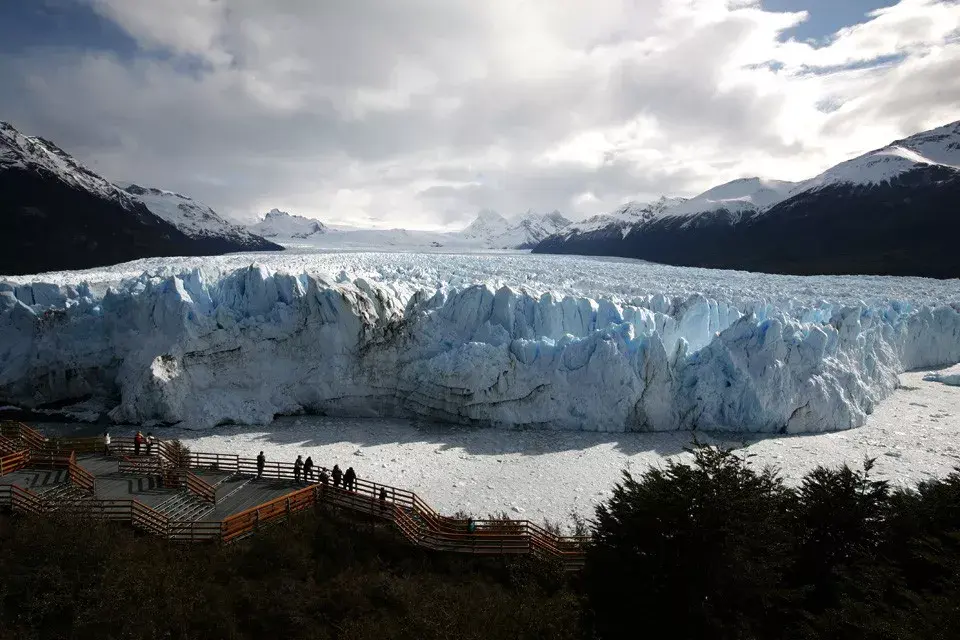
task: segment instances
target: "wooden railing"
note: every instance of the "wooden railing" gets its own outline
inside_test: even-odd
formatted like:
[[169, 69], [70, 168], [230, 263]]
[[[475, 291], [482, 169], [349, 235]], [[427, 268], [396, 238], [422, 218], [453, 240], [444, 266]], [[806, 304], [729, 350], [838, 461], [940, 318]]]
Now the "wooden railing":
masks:
[[0, 456], [0, 476], [16, 471], [26, 466], [30, 460], [30, 451], [25, 449], [20, 451]]
[[0, 435], [0, 455], [5, 455], [18, 452], [24, 448], [21, 445], [17, 443], [5, 436]]
[[188, 470], [182, 470], [182, 476], [186, 487], [190, 492], [206, 502], [216, 503], [216, 489], [198, 476]]
[[286, 495], [228, 517], [221, 524], [221, 540], [226, 543], [249, 534], [265, 524], [275, 520], [285, 519], [294, 513], [310, 508], [316, 503], [316, 487], [306, 487]]
[[77, 463], [75, 453], [31, 452], [26, 450], [0, 459], [0, 475], [25, 467], [45, 469], [66, 469], [69, 482], [90, 494], [94, 493], [95, 477]]
[[[325, 485], [314, 484], [228, 517], [221, 522], [171, 522], [163, 515], [137, 501], [83, 500], [82, 509], [98, 511], [99, 517], [130, 521], [135, 527], [176, 540], [219, 540], [226, 543], [241, 539], [263, 526], [286, 519], [319, 503], [323, 503], [389, 520], [413, 543], [431, 549], [480, 554], [530, 554], [562, 563], [565, 568], [576, 569], [582, 566], [587, 537], [558, 536], [527, 520], [473, 520], [474, 530], [468, 531], [468, 521], [441, 515], [413, 492], [358, 478], [352, 490]], [[207, 502], [216, 503], [216, 489], [190, 470], [213, 470], [250, 476], [257, 474], [257, 459], [230, 454], [193, 452], [185, 456], [170, 443], [158, 440], [151, 449], [151, 457], [123, 457], [119, 464], [121, 470], [163, 476], [165, 486], [181, 486]], [[6, 473], [29, 462], [31, 467], [68, 468], [71, 482], [89, 492], [93, 492], [93, 477], [76, 463], [76, 454], [63, 455], [61, 447], [69, 444], [95, 451], [103, 443], [101, 438], [49, 440], [25, 425], [4, 423], [2, 433], [10, 439], [40, 445], [33, 452], [23, 451], [0, 458], [0, 470]], [[294, 464], [287, 462], [266, 462], [263, 477], [289, 480], [295, 478]], [[134, 452], [133, 438], [117, 437], [111, 443], [112, 452], [121, 454]], [[380, 500], [381, 490], [385, 492], [385, 500]]]
[[76, 452], [71, 452], [68, 462], [68, 473], [70, 482], [91, 495], [95, 493], [95, 477], [85, 469], [76, 463]]
[[0, 485], [0, 505], [7, 506], [11, 508], [14, 512], [25, 513], [40, 514], [44, 512], [44, 504], [40, 497], [34, 493], [15, 484], [8, 485]]
[[72, 452], [80, 454], [95, 453], [101, 453], [104, 448], [104, 441], [102, 437], [77, 437], [73, 438], [59, 437], [46, 438], [43, 448], [44, 450], [54, 452]]
[[118, 472], [123, 473], [127, 473], [153, 475], [162, 475], [163, 469], [160, 458], [156, 456], [142, 456], [132, 458], [124, 455], [118, 462]]
[[205, 470], [212, 470], [230, 473], [239, 473], [240, 465], [240, 457], [234, 454], [204, 453], [191, 452], [188, 457], [188, 467]]
[[131, 523], [134, 527], [155, 535], [166, 537], [169, 532], [169, 521], [164, 515], [136, 500], [131, 500]]
[[186, 542], [217, 542], [221, 541], [221, 537], [222, 523], [218, 521], [171, 521], [169, 524], [169, 531], [167, 537], [172, 540]]
[[69, 468], [71, 457], [71, 453], [55, 453], [47, 451], [37, 450], [33, 450], [30, 454], [29, 466], [32, 468], [47, 469], [64, 469]]
[[[313, 485], [227, 518], [223, 523], [221, 538], [224, 543], [244, 537], [266, 523], [285, 518], [320, 501], [392, 520], [404, 535], [417, 544], [432, 549], [484, 554], [532, 554], [548, 560], [558, 561], [571, 570], [582, 566], [585, 548], [590, 537], [558, 536], [527, 520], [474, 520], [475, 532], [468, 532], [468, 521], [442, 516], [414, 493], [410, 491], [357, 478], [354, 489], [349, 491], [331, 486]], [[257, 472], [256, 459], [227, 454], [191, 452], [189, 459], [191, 468], [212, 469], [254, 476]], [[267, 461], [263, 471], [264, 478], [295, 479], [294, 463]], [[379, 497], [381, 488], [386, 491], [386, 500], [381, 504]], [[321, 468], [317, 467], [313, 473], [318, 474]]]
[[47, 444], [47, 439], [34, 429], [22, 423], [18, 422], [5, 421], [0, 423], [0, 435], [12, 440], [21, 440], [30, 450], [42, 450], [46, 448]]

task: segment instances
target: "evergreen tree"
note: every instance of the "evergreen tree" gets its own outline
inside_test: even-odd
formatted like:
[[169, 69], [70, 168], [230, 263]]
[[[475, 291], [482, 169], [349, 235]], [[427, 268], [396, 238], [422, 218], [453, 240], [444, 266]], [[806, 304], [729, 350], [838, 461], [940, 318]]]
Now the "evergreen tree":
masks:
[[730, 451], [701, 446], [693, 451], [693, 465], [669, 462], [665, 469], [650, 469], [637, 480], [626, 471], [608, 503], [598, 506], [593, 524], [594, 541], [588, 552], [584, 581], [589, 608], [589, 623], [600, 638], [635, 637], [639, 627], [669, 629], [680, 638], [738, 638], [775, 637], [784, 622], [780, 614], [794, 595], [783, 587], [783, 577], [790, 567], [792, 494], [770, 468], [758, 472]]

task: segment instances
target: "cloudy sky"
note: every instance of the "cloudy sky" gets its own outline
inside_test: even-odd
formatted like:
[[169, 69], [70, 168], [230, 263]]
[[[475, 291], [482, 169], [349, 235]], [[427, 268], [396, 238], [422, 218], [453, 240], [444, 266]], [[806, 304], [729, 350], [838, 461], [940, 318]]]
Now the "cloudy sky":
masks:
[[334, 222], [377, 227], [458, 228], [487, 206], [510, 216], [527, 209], [560, 210], [575, 219], [661, 194], [693, 195], [715, 184], [747, 175], [802, 180], [848, 157], [914, 132], [960, 119], [960, 2], [954, 0], [320, 0], [7, 0], [0, 3], [0, 116], [26, 133], [48, 137], [106, 177], [181, 191], [237, 219], [250, 219], [273, 207]]

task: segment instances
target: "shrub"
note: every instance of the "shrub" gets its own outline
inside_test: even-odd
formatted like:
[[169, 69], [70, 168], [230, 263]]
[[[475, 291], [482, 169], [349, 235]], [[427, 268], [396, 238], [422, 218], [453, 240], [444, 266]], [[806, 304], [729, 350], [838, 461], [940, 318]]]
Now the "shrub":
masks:
[[589, 603], [589, 623], [602, 638], [628, 637], [640, 620], [657, 628], [671, 628], [679, 638], [731, 638], [764, 636], [782, 622], [774, 614], [784, 608], [791, 595], [781, 585], [789, 567], [791, 494], [769, 468], [758, 472], [731, 451], [702, 447], [695, 449], [693, 466], [669, 462], [664, 469], [650, 469], [638, 480], [626, 471], [608, 503], [598, 506], [593, 527], [594, 540], [588, 551], [584, 581]]

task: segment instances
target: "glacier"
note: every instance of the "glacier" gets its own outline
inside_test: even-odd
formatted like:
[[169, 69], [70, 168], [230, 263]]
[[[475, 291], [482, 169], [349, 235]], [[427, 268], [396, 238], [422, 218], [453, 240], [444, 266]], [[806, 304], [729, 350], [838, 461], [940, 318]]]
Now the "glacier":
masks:
[[951, 386], [960, 386], [960, 365], [958, 365], [947, 369], [930, 373], [924, 376], [925, 381], [939, 382]]
[[[901, 371], [960, 363], [960, 312], [955, 283], [892, 278], [829, 280], [675, 268], [632, 262], [517, 255], [491, 258], [370, 254], [257, 258], [242, 254], [171, 265], [163, 261], [129, 263], [109, 272], [66, 272], [0, 281], [0, 404], [38, 409], [94, 402], [116, 423], [171, 424], [201, 429], [222, 424], [265, 424], [278, 415], [306, 413], [358, 417], [409, 417], [466, 425], [621, 432], [687, 430], [786, 433], [822, 432], [857, 427], [897, 386]], [[685, 274], [683, 286], [656, 285], [664, 274]], [[815, 297], [830, 288], [838, 293], [831, 302]], [[858, 282], [867, 303], [848, 292]], [[760, 294], [780, 286], [780, 298]], [[641, 273], [652, 285], [635, 285]]]

